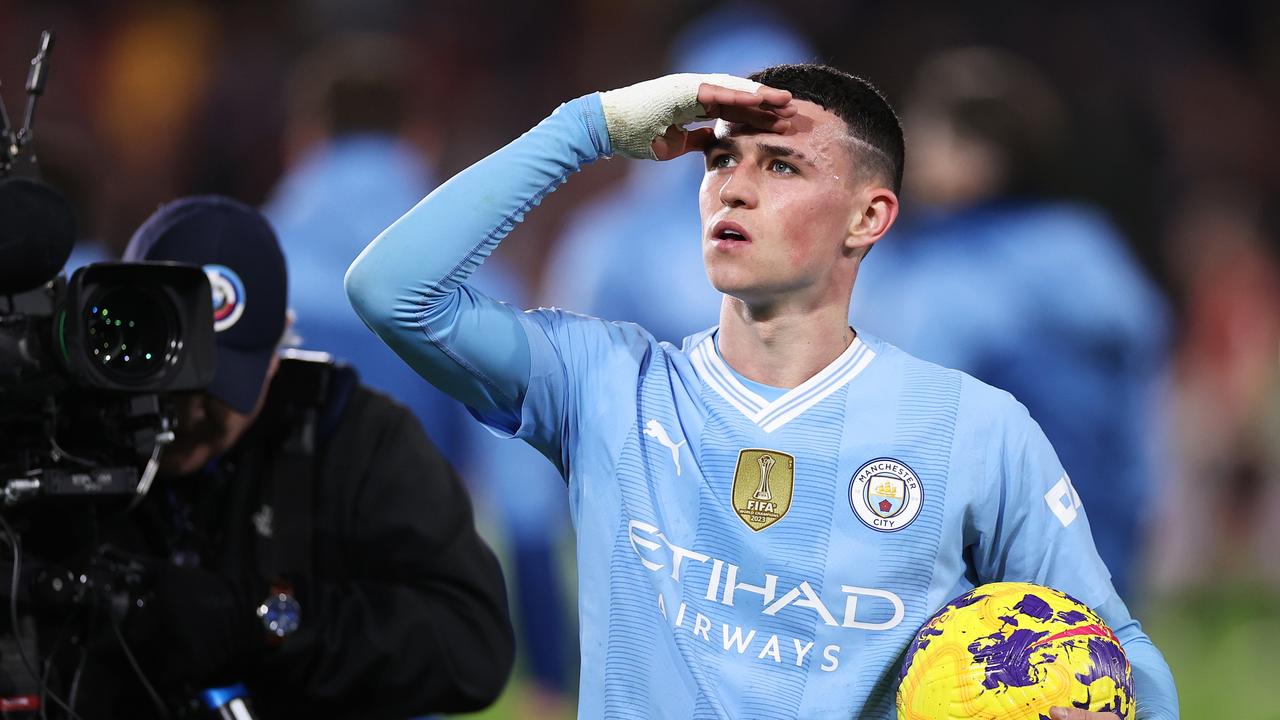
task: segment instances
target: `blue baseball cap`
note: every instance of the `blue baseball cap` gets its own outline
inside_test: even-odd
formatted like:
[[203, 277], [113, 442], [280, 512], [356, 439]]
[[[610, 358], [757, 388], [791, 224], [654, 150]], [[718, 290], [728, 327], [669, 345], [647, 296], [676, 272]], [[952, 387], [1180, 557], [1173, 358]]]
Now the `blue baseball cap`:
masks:
[[222, 196], [208, 195], [185, 198], [163, 205], [144, 222], [133, 235], [122, 258], [127, 261], [174, 261], [202, 266], [211, 283], [217, 353], [215, 377], [206, 390], [239, 413], [251, 413], [261, 393], [269, 365], [285, 328], [287, 305], [287, 269], [275, 232], [262, 214], [250, 206]]

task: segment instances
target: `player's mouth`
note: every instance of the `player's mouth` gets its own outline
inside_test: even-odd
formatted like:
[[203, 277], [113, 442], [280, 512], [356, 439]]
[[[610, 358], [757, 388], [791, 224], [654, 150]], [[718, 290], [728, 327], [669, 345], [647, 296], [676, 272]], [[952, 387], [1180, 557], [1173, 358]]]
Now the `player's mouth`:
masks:
[[725, 249], [747, 245], [752, 241], [748, 232], [740, 224], [730, 221], [723, 220], [716, 223], [711, 229], [710, 238], [713, 244], [719, 249]]

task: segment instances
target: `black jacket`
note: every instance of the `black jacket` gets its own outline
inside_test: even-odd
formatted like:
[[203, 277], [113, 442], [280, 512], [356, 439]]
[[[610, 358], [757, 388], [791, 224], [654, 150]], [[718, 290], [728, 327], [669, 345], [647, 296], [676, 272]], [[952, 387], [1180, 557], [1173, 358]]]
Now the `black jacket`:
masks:
[[[297, 396], [317, 367], [298, 361], [284, 361], [272, 384], [263, 412], [233, 450], [198, 477], [160, 481], [126, 523], [108, 532], [121, 545], [162, 558], [153, 592], [123, 627], [143, 669], [165, 700], [191, 695], [194, 688], [244, 681], [259, 717], [387, 718], [478, 709], [494, 701], [505, 683], [513, 661], [513, 639], [502, 576], [496, 558], [476, 533], [467, 495], [459, 479], [407, 409], [357, 383], [350, 369], [331, 372], [310, 420], [302, 414]], [[144, 717], [158, 714], [111, 636], [99, 639], [81, 680], [77, 709], [83, 717]], [[278, 552], [289, 525], [301, 522], [311, 540], [302, 554], [309, 568], [286, 567], [283, 572], [301, 606], [302, 627], [277, 647], [268, 647], [255, 610], [272, 580], [271, 552]], [[309, 490], [296, 496], [272, 486], [273, 462], [299, 439], [298, 424], [313, 421], [315, 444]], [[283, 508], [301, 498], [311, 509]], [[90, 707], [117, 709], [104, 715]]]

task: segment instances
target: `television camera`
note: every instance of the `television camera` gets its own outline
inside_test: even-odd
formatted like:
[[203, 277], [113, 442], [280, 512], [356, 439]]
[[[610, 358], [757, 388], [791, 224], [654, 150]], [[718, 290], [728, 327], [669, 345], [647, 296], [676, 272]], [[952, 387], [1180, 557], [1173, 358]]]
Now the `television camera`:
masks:
[[168, 400], [172, 393], [202, 389], [213, 377], [215, 357], [210, 285], [202, 268], [174, 263], [96, 263], [62, 274], [76, 238], [74, 211], [57, 191], [40, 181], [33, 143], [33, 119], [46, 80], [54, 36], [46, 30], [28, 73], [26, 109], [21, 127], [14, 129], [0, 98], [0, 532], [8, 551], [0, 554], [9, 631], [0, 635], [0, 709], [5, 717], [44, 716], [46, 699], [51, 699], [71, 717], [77, 716], [49, 686], [48, 637], [37, 637], [42, 619], [84, 617], [120, 619], [145, 583], [145, 567], [103, 545], [96, 530], [108, 515], [126, 512], [146, 494], [155, 475], [163, 447], [172, 440], [175, 418]]

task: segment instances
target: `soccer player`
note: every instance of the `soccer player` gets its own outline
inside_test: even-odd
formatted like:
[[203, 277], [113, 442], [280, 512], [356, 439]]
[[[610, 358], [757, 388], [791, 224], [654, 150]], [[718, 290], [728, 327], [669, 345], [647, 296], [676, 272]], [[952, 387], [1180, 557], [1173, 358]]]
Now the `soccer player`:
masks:
[[[960, 373], [921, 361], [848, 326], [848, 303], [860, 260], [894, 223], [903, 159], [902, 133], [892, 109], [867, 82], [825, 66], [774, 66], [745, 79], [721, 75], [674, 75], [570, 101], [524, 135], [445, 183], [376, 239], [347, 271], [347, 291], [361, 317], [423, 377], [454, 395], [495, 431], [527, 440], [558, 464], [568, 482], [579, 551], [582, 672], [579, 713], [587, 718], [720, 717], [891, 717], [900, 659], [918, 627], [947, 600], [985, 581], [1024, 580], [1058, 587], [1097, 609], [1116, 631], [1133, 663], [1139, 718], [1177, 718], [1176, 692], [1163, 659], [1114, 593], [1069, 480], [1037, 425], [1011, 396]], [[704, 153], [706, 171], [700, 194], [703, 256], [711, 283], [724, 294], [718, 326], [686, 338], [680, 347], [658, 342], [642, 328], [546, 309], [521, 312], [475, 291], [464, 281], [534, 205], [584, 163], [615, 154], [665, 161], [690, 152]], [[682, 128], [698, 117], [718, 118], [714, 127]]]

